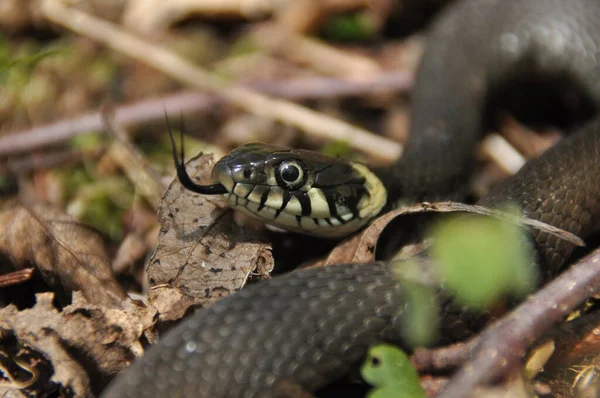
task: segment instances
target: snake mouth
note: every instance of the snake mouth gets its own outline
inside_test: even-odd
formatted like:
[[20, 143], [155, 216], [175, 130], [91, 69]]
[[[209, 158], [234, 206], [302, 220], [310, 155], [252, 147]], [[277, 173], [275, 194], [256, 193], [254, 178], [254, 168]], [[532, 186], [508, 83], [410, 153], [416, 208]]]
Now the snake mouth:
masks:
[[314, 175], [307, 178], [309, 182], [300, 189], [290, 190], [273, 183], [266, 173], [255, 166], [253, 170], [257, 174], [252, 178], [248, 178], [251, 174], [246, 168], [228, 164], [228, 159], [225, 158], [215, 164], [212, 175], [214, 180], [219, 182], [227, 191], [223, 195], [229, 206], [265, 223], [278, 228], [315, 236], [334, 238], [345, 236], [359, 229], [380, 212], [386, 203], [387, 193], [380, 180], [371, 173], [364, 165], [352, 164], [352, 171], [357, 175], [348, 184], [327, 186], [319, 186]]
[[312, 151], [288, 149], [261, 143], [251, 143], [242, 145], [220, 160], [213, 167], [212, 176], [217, 183], [209, 185], [199, 185], [192, 181], [185, 168], [183, 140], [181, 135], [181, 157], [178, 156], [172, 132], [169, 128], [173, 157], [179, 181], [187, 190], [208, 195], [222, 194], [230, 206], [275, 227], [311, 235], [336, 238], [355, 232], [381, 211], [387, 200], [387, 192], [381, 181], [366, 166], [341, 159], [330, 158]]

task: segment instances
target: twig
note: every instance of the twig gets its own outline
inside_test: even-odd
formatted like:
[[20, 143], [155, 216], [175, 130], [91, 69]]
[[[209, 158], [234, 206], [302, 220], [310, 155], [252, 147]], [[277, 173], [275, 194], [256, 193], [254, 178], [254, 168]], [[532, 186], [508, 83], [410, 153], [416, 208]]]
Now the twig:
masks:
[[34, 268], [27, 268], [16, 271], [0, 276], [0, 287], [10, 286], [13, 285], [25, 282], [32, 277], [35, 270]]
[[[256, 81], [246, 86], [266, 94], [291, 100], [334, 98], [349, 96], [359, 96], [371, 93], [405, 91], [411, 88], [413, 83], [413, 74], [406, 71], [397, 71], [393, 72], [383, 72], [365, 81], [350, 81], [325, 77], [314, 77], [275, 81]], [[213, 94], [206, 94], [188, 91], [182, 92], [118, 106], [115, 110], [115, 122], [126, 128], [143, 122], [164, 121], [164, 113], [185, 115], [207, 110], [221, 102], [223, 99]], [[100, 112], [92, 112], [84, 115], [41, 126], [0, 137], [0, 157], [33, 150], [61, 142], [79, 134], [101, 130], [103, 127]]]
[[457, 343], [450, 346], [432, 349], [417, 348], [411, 357], [411, 361], [414, 367], [420, 372], [429, 371], [427, 372], [445, 370], [457, 367], [461, 365], [469, 359], [471, 350], [477, 342], [476, 338], [465, 343]]
[[322, 42], [288, 30], [278, 24], [265, 24], [253, 32], [254, 41], [261, 47], [272, 53], [281, 54], [287, 58], [302, 64], [308, 64], [312, 69], [328, 75], [348, 77], [354, 80], [364, 80], [379, 73], [381, 69], [379, 65], [370, 58], [359, 54], [353, 54], [343, 50], [332, 47]]
[[486, 137], [481, 144], [482, 151], [485, 155], [493, 160], [495, 164], [499, 166], [504, 171], [510, 175], [515, 174], [526, 162], [525, 158], [503, 137], [497, 134], [493, 134]]
[[217, 93], [232, 103], [252, 113], [293, 125], [305, 132], [320, 138], [335, 140], [345, 140], [354, 148], [375, 157], [392, 161], [398, 158], [402, 151], [402, 145], [331, 117], [290, 102], [269, 98], [248, 89], [232, 85], [217, 76], [195, 66], [171, 52], [142, 40], [120, 29], [115, 25], [98, 19], [72, 8], [67, 7], [59, 0], [42, 0], [42, 9], [46, 18], [75, 32], [103, 43], [112, 49], [153, 67], [189, 86], [198, 89]]
[[129, 28], [138, 32], [154, 33], [165, 31], [173, 24], [184, 19], [189, 15], [205, 15], [227, 17], [243, 16], [251, 19], [270, 14], [277, 8], [276, 3], [269, 0], [256, 1], [242, 0], [172, 0], [168, 1], [158, 0], [137, 0], [128, 2], [123, 19]]
[[294, 100], [328, 98], [337, 98], [345, 96], [360, 96], [371, 93], [407, 91], [412, 88], [414, 80], [412, 72], [406, 71], [389, 71], [382, 72], [360, 81], [340, 79], [328, 77], [321, 77], [299, 78], [276, 82], [269, 81], [263, 82], [258, 81], [247, 86], [251, 88], [266, 94], [286, 99]]
[[538, 292], [530, 297], [521, 305], [481, 334], [472, 352], [471, 358], [452, 379], [439, 396], [441, 398], [464, 398], [470, 396], [476, 386], [499, 379], [518, 363], [533, 342], [537, 339], [554, 324], [560, 321], [575, 308], [600, 289], [600, 248], [578, 262]]
[[[0, 157], [33, 150], [61, 142], [79, 134], [102, 130], [103, 124], [100, 112], [91, 112], [75, 118], [65, 120], [0, 137]], [[116, 109], [115, 120], [121, 125], [125, 127], [146, 121], [160, 120], [164, 121], [164, 114], [163, 107], [169, 113], [177, 114], [181, 112], [185, 114], [195, 112], [201, 109], [205, 109], [213, 103], [210, 97], [190, 92], [184, 92], [170, 96], [141, 101], [128, 105], [124, 105]]]
[[0, 174], [4, 174], [9, 172], [18, 175], [22, 175], [40, 169], [48, 169], [75, 163], [79, 162], [83, 159], [96, 159], [100, 157], [104, 151], [102, 147], [88, 150], [66, 150], [48, 151], [36, 153], [29, 156], [13, 160], [9, 160], [6, 165], [0, 164]]

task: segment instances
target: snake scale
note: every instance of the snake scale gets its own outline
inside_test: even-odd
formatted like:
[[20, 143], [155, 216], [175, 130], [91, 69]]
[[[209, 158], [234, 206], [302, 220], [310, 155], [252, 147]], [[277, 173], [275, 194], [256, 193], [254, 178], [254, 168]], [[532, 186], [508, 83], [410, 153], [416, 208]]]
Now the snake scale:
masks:
[[[336, 379], [360, 362], [369, 346], [382, 340], [402, 345], [398, 325], [402, 320], [403, 300], [398, 286], [385, 263], [342, 265], [289, 273], [251, 286], [191, 316], [168, 333], [140, 359], [119, 375], [104, 393], [103, 397], [284, 397], [286, 384], [298, 385], [307, 391], [314, 391]], [[465, 0], [451, 5], [432, 26], [413, 97], [411, 132], [405, 154], [388, 172], [395, 191], [409, 198], [446, 197], [463, 189], [473, 162], [473, 147], [485, 128], [487, 108], [503, 95], [514, 105], [536, 97], [554, 99], [579, 121], [594, 114], [600, 101], [600, 3], [596, 0]], [[509, 200], [520, 205], [526, 215], [572, 232], [585, 239], [598, 225], [600, 214], [600, 121], [592, 121], [528, 164], [517, 174], [492, 190], [480, 203], [491, 207]], [[541, 266], [553, 271], [563, 266], [573, 248], [569, 243], [543, 233], [534, 233]], [[505, 86], [533, 79], [537, 90], [508, 98]], [[542, 117], [555, 113], [540, 107]], [[551, 86], [554, 91], [538, 91]]]

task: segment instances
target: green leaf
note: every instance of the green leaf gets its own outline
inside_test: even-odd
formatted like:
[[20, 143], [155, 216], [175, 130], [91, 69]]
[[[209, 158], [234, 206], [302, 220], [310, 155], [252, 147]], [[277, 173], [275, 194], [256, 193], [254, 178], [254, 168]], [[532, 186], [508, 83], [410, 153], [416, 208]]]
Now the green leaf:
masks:
[[368, 395], [369, 398], [426, 398], [426, 394], [421, 387], [418, 374], [412, 366], [408, 357], [403, 351], [391, 345], [381, 344], [371, 348], [366, 359], [361, 368], [361, 374], [364, 380], [375, 387]]
[[[439, 264], [439, 271], [447, 289], [454, 293], [457, 301], [462, 304], [478, 308], [488, 307], [501, 297], [507, 294], [522, 296], [532, 289], [537, 278], [536, 269], [533, 265], [533, 251], [523, 228], [513, 223], [490, 217], [456, 215], [444, 220], [434, 227], [432, 235], [436, 239], [432, 249], [432, 254]], [[507, 212], [519, 214], [514, 207], [508, 207]]]

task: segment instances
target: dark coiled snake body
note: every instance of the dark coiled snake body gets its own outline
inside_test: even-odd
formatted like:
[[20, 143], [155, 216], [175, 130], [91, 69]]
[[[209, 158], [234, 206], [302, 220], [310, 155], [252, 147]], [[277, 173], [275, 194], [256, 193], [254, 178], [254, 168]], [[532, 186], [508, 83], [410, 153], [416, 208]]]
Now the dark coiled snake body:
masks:
[[[338, 378], [362, 360], [370, 345], [386, 340], [402, 345], [398, 324], [402, 322], [403, 298], [385, 263], [341, 265], [290, 273], [246, 288], [183, 321], [115, 380], [104, 393], [105, 397], [270, 397], [279, 396], [282, 382], [288, 381], [312, 392]], [[515, 106], [528, 105], [528, 96], [552, 98], [579, 122], [595, 114], [600, 100], [600, 3], [596, 0], [466, 0], [452, 5], [433, 26], [419, 73], [413, 101], [411, 134], [404, 157], [389, 171], [390, 184], [398, 194], [417, 199], [440, 198], [462, 191], [473, 161], [473, 147], [486, 126], [488, 109], [500, 97]], [[598, 226], [600, 218], [600, 122], [592, 120], [489, 193], [480, 203], [491, 207], [509, 200], [520, 205], [526, 215], [569, 231], [585, 239]], [[573, 249], [570, 243], [538, 231], [534, 237], [540, 257], [540, 266], [554, 270], [563, 265]], [[527, 80], [534, 81], [534, 88], [552, 87], [552, 92], [513, 95], [507, 88]]]

